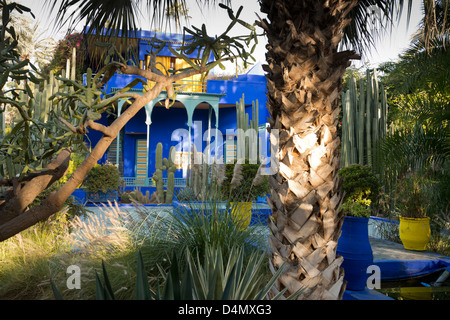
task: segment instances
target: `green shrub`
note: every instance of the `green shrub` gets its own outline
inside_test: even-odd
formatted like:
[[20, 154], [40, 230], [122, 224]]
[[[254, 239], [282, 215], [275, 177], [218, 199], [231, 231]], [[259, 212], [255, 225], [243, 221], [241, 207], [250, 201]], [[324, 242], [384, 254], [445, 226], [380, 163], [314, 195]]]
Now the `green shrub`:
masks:
[[371, 213], [369, 207], [359, 202], [355, 202], [350, 200], [346, 200], [343, 204], [341, 208], [347, 216], [360, 217], [366, 217], [366, 218], [370, 217]]
[[379, 184], [371, 168], [371, 167], [356, 164], [341, 169], [339, 172], [339, 176], [343, 179], [344, 202], [341, 208], [346, 215], [358, 217], [370, 217], [371, 213], [370, 206], [378, 200], [380, 189]]
[[375, 176], [370, 167], [357, 164], [358, 165], [353, 165], [343, 168], [339, 171], [339, 175], [343, 180], [344, 202], [350, 200], [364, 204], [368, 206], [377, 200], [379, 195], [379, 184]]
[[427, 209], [429, 205], [429, 195], [426, 190], [429, 183], [426, 178], [420, 177], [415, 174], [403, 179], [397, 184], [396, 189], [396, 207], [399, 209], [401, 216], [405, 217], [414, 218], [419, 218], [427, 216]]
[[91, 170], [87, 176], [83, 184], [84, 189], [89, 192], [96, 192], [101, 191], [106, 193], [109, 190], [117, 190], [120, 186], [122, 181], [121, 180], [120, 173], [118, 169], [115, 165], [107, 164], [99, 165], [101, 164], [96, 164]]
[[196, 201], [197, 199], [194, 189], [191, 187], [188, 186], [178, 191], [177, 196], [177, 200], [180, 201]]

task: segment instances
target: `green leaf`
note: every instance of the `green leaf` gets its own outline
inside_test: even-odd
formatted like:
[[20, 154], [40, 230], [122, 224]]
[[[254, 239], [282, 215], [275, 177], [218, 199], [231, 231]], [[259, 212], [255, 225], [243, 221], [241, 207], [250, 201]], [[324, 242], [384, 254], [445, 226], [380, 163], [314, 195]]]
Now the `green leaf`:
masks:
[[3, 87], [6, 83], [8, 79], [9, 74], [8, 72], [4, 72], [4, 74], [3, 72], [0, 78], [0, 89], [3, 88]]
[[104, 288], [98, 275], [97, 271], [95, 271], [96, 285], [96, 300], [105, 300], [105, 297]]
[[113, 300], [115, 299], [114, 295], [109, 279], [105, 266], [104, 261], [102, 261], [102, 266], [103, 274], [105, 285], [105, 295], [107, 300]]
[[88, 110], [87, 115], [87, 116], [90, 120], [95, 121], [99, 120], [102, 116], [101, 113], [98, 113], [94, 111]]
[[172, 281], [172, 287], [173, 299], [176, 300], [180, 300], [181, 298], [181, 294], [180, 279], [177, 258], [176, 254], [174, 252], [172, 260], [172, 264], [169, 273], [171, 277]]
[[143, 261], [142, 254], [139, 250], [138, 255], [137, 261], [136, 280], [136, 289], [135, 296], [136, 300], [151, 300], [151, 293], [149, 287], [147, 274], [145, 270], [145, 267]]
[[181, 296], [180, 298], [184, 300], [193, 300], [193, 281], [191, 273], [187, 267], [185, 271], [182, 281], [181, 292]]
[[176, 51], [171, 47], [169, 45], [169, 49], [171, 53], [180, 58], [181, 58], [186, 62], [195, 70], [199, 70], [199, 67], [195, 64], [185, 55]]
[[221, 300], [229, 300], [232, 294], [232, 292], [235, 286], [236, 276], [237, 270], [237, 266], [236, 263], [233, 267], [233, 268], [230, 275], [227, 280], [225, 288], [221, 297]]
[[50, 280], [51, 285], [54, 296], [56, 300], [64, 300], [62, 296], [56, 286], [54, 282], [52, 281], [54, 280]]

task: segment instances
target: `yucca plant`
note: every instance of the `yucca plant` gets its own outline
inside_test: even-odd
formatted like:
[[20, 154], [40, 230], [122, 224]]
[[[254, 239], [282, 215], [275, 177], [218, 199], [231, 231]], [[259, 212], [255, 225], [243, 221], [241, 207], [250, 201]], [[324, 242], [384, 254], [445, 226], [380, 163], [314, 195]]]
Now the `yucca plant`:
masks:
[[232, 205], [229, 201], [224, 202], [212, 199], [211, 201], [199, 202], [190, 202], [173, 208], [173, 211], [168, 214], [170, 218], [162, 220], [163, 228], [171, 233], [174, 243], [174, 248], [183, 251], [188, 248], [191, 252], [201, 254], [205, 253], [205, 246], [214, 244], [221, 249], [226, 256], [232, 246], [242, 246], [249, 249], [260, 248], [264, 250], [267, 248], [266, 238], [259, 233], [258, 229], [252, 228], [244, 229], [241, 222], [233, 217], [232, 212], [235, 207], [239, 204], [235, 203]]

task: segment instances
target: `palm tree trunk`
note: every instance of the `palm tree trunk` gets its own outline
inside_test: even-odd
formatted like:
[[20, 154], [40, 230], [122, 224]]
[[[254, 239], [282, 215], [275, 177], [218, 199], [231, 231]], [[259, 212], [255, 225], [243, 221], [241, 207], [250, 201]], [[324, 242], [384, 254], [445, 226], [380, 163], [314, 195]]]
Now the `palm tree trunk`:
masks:
[[351, 19], [345, 19], [351, 9], [357, 4], [358, 0], [303, 0], [261, 0], [261, 11], [267, 14], [267, 18], [258, 23], [266, 31], [268, 40], [266, 59], [268, 107], [271, 117], [270, 130], [279, 130], [279, 150], [277, 155], [280, 171], [269, 178], [271, 193], [270, 201], [273, 217], [269, 222], [271, 233], [270, 241], [271, 254], [270, 263], [273, 273], [286, 261], [284, 272], [273, 289], [274, 293], [287, 287], [286, 296], [304, 287], [299, 299], [341, 299], [345, 288], [341, 265], [343, 258], [335, 254], [343, 217], [338, 211], [342, 197], [338, 175], [340, 156], [339, 146], [340, 142], [337, 132], [340, 93], [342, 89], [342, 77], [351, 60], [358, 57], [351, 51], [338, 52], [338, 45], [342, 37], [342, 31]]

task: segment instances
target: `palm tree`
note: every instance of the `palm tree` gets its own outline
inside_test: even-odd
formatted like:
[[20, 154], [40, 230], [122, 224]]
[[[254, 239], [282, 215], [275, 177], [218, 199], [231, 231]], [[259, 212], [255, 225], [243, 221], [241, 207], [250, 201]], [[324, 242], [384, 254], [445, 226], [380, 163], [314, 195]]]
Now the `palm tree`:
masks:
[[18, 38], [18, 44], [17, 48], [22, 60], [29, 59], [34, 64], [41, 68], [50, 62], [56, 47], [56, 41], [53, 39], [45, 36], [45, 31], [41, 30], [38, 22], [33, 20], [27, 16], [14, 14], [11, 18], [11, 23], [14, 27]]
[[[375, 35], [367, 23], [368, 9], [378, 9], [388, 22], [392, 23], [407, 3], [409, 14], [413, 0], [260, 0], [261, 10], [268, 18], [257, 22], [266, 33], [268, 41], [266, 59], [268, 107], [271, 117], [271, 134], [279, 133], [279, 150], [276, 156], [279, 163], [279, 171], [270, 178], [271, 200], [273, 219], [268, 222], [272, 233], [270, 240], [271, 255], [270, 265], [275, 273], [284, 262], [286, 266], [274, 292], [287, 288], [287, 296], [305, 286], [301, 296], [305, 299], [340, 299], [345, 288], [341, 266], [342, 258], [336, 255], [336, 247], [343, 217], [339, 210], [342, 197], [338, 175], [339, 163], [339, 140], [336, 130], [340, 95], [342, 88], [342, 77], [351, 60], [360, 58], [356, 51], [342, 49], [346, 47], [362, 52], [375, 42]], [[86, 24], [94, 28], [104, 25], [103, 20], [110, 18], [115, 19], [122, 30], [136, 30], [134, 15], [137, 7], [135, 1], [80, 1], [63, 0], [58, 10], [58, 21], [80, 21], [86, 18]], [[184, 0], [149, 1], [145, 2], [155, 16], [161, 18], [169, 5], [186, 4]], [[431, 3], [448, 6], [448, 0], [423, 1], [427, 6]], [[436, 25], [430, 22], [428, 31], [437, 30]], [[198, 4], [217, 2], [197, 0]], [[69, 8], [78, 8], [69, 16]], [[429, 10], [427, 14], [431, 18], [433, 11]]]

